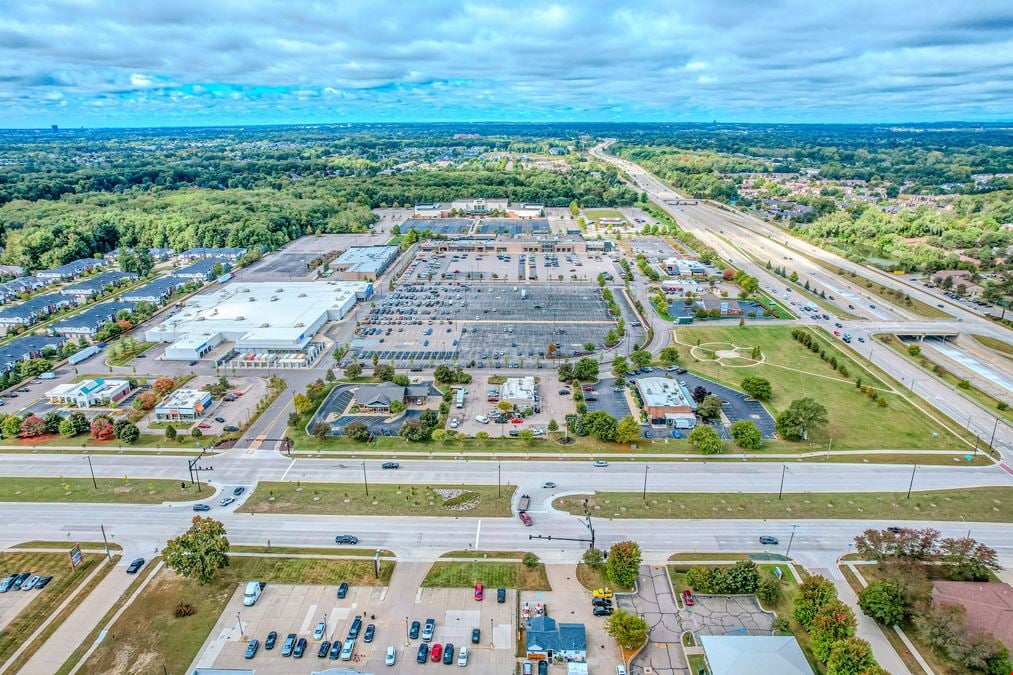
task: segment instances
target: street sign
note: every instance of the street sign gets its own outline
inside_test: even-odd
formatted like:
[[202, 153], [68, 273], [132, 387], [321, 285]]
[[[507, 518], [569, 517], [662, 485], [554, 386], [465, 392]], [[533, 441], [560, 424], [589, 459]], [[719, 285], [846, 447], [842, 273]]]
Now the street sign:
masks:
[[75, 545], [73, 548], [68, 551], [68, 554], [72, 569], [77, 569], [76, 568], [82, 561], [82, 555], [81, 550], [79, 545]]
[[774, 573], [777, 578], [781, 579], [783, 575], [782, 571], [780, 567], [775, 567], [774, 569]]

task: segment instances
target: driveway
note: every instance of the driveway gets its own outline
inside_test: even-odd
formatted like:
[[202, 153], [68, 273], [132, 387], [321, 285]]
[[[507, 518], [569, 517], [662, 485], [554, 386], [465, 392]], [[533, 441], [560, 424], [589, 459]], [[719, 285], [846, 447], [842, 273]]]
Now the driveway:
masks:
[[732, 634], [753, 635], [769, 635], [775, 615], [762, 611], [754, 595], [714, 596], [695, 595], [695, 606], [683, 608], [680, 612], [684, 628], [693, 632], [699, 642], [700, 635], [728, 635]]
[[637, 593], [633, 594], [616, 594], [616, 605], [626, 611], [641, 615], [650, 627], [648, 644], [631, 663], [631, 675], [643, 675], [648, 667], [658, 675], [687, 675], [689, 671], [681, 645], [682, 624], [666, 568], [662, 566], [644, 566], [640, 568]]

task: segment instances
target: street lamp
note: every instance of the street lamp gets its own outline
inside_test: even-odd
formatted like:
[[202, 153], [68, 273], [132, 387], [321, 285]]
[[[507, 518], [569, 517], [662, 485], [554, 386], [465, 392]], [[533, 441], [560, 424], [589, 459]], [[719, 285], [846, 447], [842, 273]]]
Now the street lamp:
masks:
[[91, 476], [93, 483], [94, 489], [98, 490], [97, 483], [93, 469], [92, 461], [90, 455], [86, 455], [85, 458], [87, 459]]
[[786, 558], [790, 557], [790, 551], [795, 533], [796, 529], [801, 526], [794, 524], [790, 527], [792, 527], [792, 531], [789, 540], [785, 555]]

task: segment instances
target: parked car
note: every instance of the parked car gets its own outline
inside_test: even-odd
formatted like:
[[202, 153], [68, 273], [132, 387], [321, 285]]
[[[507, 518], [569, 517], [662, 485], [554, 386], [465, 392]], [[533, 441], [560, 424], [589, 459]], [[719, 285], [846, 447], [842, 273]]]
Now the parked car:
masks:
[[411, 623], [409, 631], [409, 639], [418, 639], [421, 626], [420, 622], [416, 620]]
[[53, 577], [51, 576], [43, 576], [37, 581], [35, 585], [36, 589], [42, 589], [52, 581]]
[[610, 616], [613, 612], [613, 608], [610, 606], [595, 606], [593, 609], [594, 616]]
[[611, 600], [614, 596], [614, 592], [608, 588], [598, 588], [593, 591], [592, 594], [594, 598], [598, 598]]
[[321, 640], [326, 632], [326, 622], [322, 621], [317, 624], [313, 634], [313, 640]]
[[429, 646], [427, 642], [422, 642], [419, 646], [417, 654], [417, 664], [425, 664], [428, 658]]
[[331, 645], [330, 641], [325, 640], [320, 643], [318, 648], [317, 657], [320, 658], [326, 658], [330, 650]]
[[436, 622], [434, 618], [430, 618], [426, 620], [422, 633], [422, 641], [427, 642], [432, 641], [434, 634]]
[[15, 579], [12, 585], [11, 590], [19, 590], [24, 583], [32, 574], [29, 572], [23, 572], [18, 575]]
[[284, 656], [291, 656], [294, 649], [297, 638], [297, 634], [293, 633], [287, 634], [287, 636], [282, 648], [281, 655]]
[[307, 642], [306, 638], [298, 638], [292, 653], [293, 658], [302, 658], [304, 654], [307, 647]]
[[689, 589], [682, 590], [682, 598], [685, 606], [691, 606], [695, 605], [695, 601], [694, 597], [692, 593]]
[[145, 562], [145, 558], [135, 558], [130, 564], [127, 568], [126, 573], [129, 574], [135, 574], [143, 566]]
[[355, 643], [355, 639], [349, 637], [343, 644], [340, 654], [340, 659], [343, 661], [351, 661], [354, 651]]
[[357, 615], [353, 620], [348, 632], [348, 638], [357, 639], [362, 628], [362, 617]]
[[448, 643], [444, 646], [443, 653], [443, 665], [452, 665], [454, 658], [455, 648], [452, 643]]
[[224, 424], [225, 423], [225, 419], [222, 417], [216, 417], [215, 416], [214, 421]]
[[267, 636], [264, 645], [265, 650], [271, 650], [275, 647], [278, 635], [276, 631], [270, 631]]
[[778, 538], [771, 536], [760, 536], [759, 541], [762, 545], [777, 545], [779, 542]]
[[399, 462], [384, 462], [381, 466], [382, 469], [389, 470], [394, 470], [399, 469]]
[[329, 660], [336, 660], [340, 657], [343, 647], [343, 643], [339, 640], [334, 640], [331, 645], [331, 647], [328, 656]]
[[373, 641], [375, 633], [375, 625], [371, 623], [366, 626], [366, 628], [363, 637], [365, 643], [370, 643]]
[[499, 587], [497, 590], [497, 603], [501, 604], [505, 603], [506, 597], [506, 589], [503, 587]]
[[522, 675], [532, 675], [532, 662], [525, 660], [522, 665]]
[[430, 648], [430, 660], [435, 663], [438, 663], [441, 659], [443, 651], [442, 643], [433, 643]]
[[247, 659], [252, 659], [256, 654], [258, 650], [260, 645], [259, 640], [254, 638], [249, 641], [244, 657]]
[[196, 512], [201, 512], [210, 511], [211, 507], [207, 504], [203, 503], [198, 503], [193, 505], [192, 510]]
[[348, 584], [345, 582], [341, 582], [337, 589], [337, 598], [342, 599], [346, 597], [348, 589]]
[[23, 591], [27, 591], [32, 590], [35, 586], [39, 579], [39, 575], [32, 575], [22, 584], [21, 589]]
[[537, 670], [539, 675], [547, 675], [548, 669], [548, 664], [547, 660], [539, 660]]
[[395, 665], [396, 659], [396, 647], [392, 645], [387, 648], [385, 656], [385, 665], [390, 666]]
[[198, 428], [203, 429], [210, 429], [211, 425], [210, 424], [206, 422], [201, 422], [203, 423], [198, 424]]
[[612, 606], [612, 601], [607, 598], [602, 598], [596, 597], [592, 599], [592, 606]]
[[458, 658], [457, 662], [458, 666], [467, 666], [469, 654], [469, 650], [467, 646], [462, 646], [458, 651]]
[[[472, 629], [471, 636], [471, 640], [472, 644], [479, 644], [481, 640], [481, 629], [476, 627]], [[463, 646], [462, 649], [466, 649]]]
[[4, 593], [9, 591], [13, 585], [14, 582], [17, 578], [18, 574], [12, 574], [0, 581], [0, 593]]
[[350, 535], [337, 535], [335, 538], [335, 543], [340, 544], [356, 545], [358, 541], [357, 537]]
[[223, 431], [228, 432], [237, 432], [239, 431], [239, 427], [234, 425], [227, 425], [223, 427]]
[[483, 587], [481, 583], [476, 583], [474, 589], [474, 599], [477, 601], [482, 601], [484, 597], [484, 591]]

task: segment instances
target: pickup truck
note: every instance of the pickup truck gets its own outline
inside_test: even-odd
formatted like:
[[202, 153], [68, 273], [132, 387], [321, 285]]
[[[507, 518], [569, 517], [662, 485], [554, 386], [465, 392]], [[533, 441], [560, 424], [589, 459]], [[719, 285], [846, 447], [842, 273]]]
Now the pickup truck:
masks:
[[526, 512], [530, 505], [530, 499], [529, 495], [523, 494], [520, 498], [518, 505], [518, 512]]
[[244, 594], [243, 605], [249, 607], [255, 604], [263, 592], [266, 587], [266, 582], [250, 581], [247, 585]]

